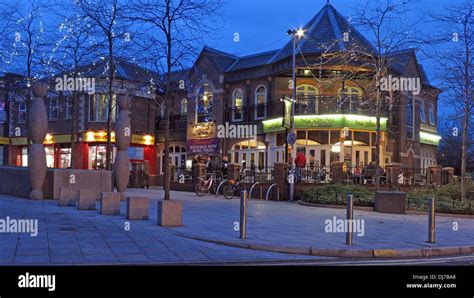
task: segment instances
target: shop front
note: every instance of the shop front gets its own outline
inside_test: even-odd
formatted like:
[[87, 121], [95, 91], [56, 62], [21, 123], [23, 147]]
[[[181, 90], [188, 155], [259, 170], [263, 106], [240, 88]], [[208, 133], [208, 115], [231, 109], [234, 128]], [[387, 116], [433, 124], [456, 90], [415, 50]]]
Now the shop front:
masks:
[[[71, 148], [71, 134], [47, 134], [44, 143], [46, 155], [46, 163], [48, 168], [70, 168], [73, 162], [76, 168], [94, 170], [98, 170], [105, 169], [106, 163], [107, 133], [102, 131], [90, 131], [80, 134], [74, 148]], [[149, 174], [156, 174], [156, 152], [154, 142], [154, 137], [149, 135], [133, 134], [128, 152], [129, 156], [131, 162], [145, 163], [149, 163]], [[28, 149], [26, 137], [10, 138], [10, 156], [13, 156], [10, 165], [28, 167]], [[111, 138], [112, 146], [111, 163], [113, 163], [116, 154], [115, 141], [115, 135], [112, 131]], [[75, 162], [71, 159], [73, 155]], [[70, 153], [74, 150], [74, 154]]]
[[[306, 165], [311, 168], [316, 168], [323, 167], [329, 169], [331, 162], [344, 162], [348, 165], [354, 167], [358, 166], [363, 167], [374, 160], [374, 156], [376, 144], [376, 118], [367, 116], [340, 114], [342, 115], [321, 115], [295, 116], [295, 129], [297, 138], [295, 148], [297, 153], [301, 153], [305, 155], [306, 159]], [[286, 137], [285, 130], [282, 125], [282, 118], [269, 120], [263, 122], [263, 126], [269, 146], [268, 153], [270, 164], [277, 162], [287, 161], [286, 152], [291, 153], [291, 145], [286, 151]], [[385, 160], [385, 151], [387, 118], [381, 118], [381, 155], [380, 160], [383, 167]]]

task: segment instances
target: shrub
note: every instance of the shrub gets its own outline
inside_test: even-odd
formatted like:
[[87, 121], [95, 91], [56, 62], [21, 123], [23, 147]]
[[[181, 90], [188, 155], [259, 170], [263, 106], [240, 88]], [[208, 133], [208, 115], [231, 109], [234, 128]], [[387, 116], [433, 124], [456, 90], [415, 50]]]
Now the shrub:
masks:
[[354, 197], [354, 204], [358, 206], [373, 206], [373, 192], [368, 190], [366, 187], [358, 185], [333, 184], [331, 185], [322, 186], [307, 188], [302, 190], [302, 200], [306, 202], [319, 204], [342, 205], [346, 205], [346, 194], [351, 193]]

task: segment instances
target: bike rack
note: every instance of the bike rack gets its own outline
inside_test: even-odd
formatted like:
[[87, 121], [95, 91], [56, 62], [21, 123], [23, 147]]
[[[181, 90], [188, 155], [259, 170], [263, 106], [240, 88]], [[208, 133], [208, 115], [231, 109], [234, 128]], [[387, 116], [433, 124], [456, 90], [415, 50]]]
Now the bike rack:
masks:
[[217, 188], [215, 196], [218, 196], [219, 195], [219, 191], [221, 187], [224, 183], [229, 182], [226, 180], [222, 181], [221, 181]]
[[258, 182], [255, 182], [257, 183], [254, 183], [250, 189], [248, 197], [250, 200], [252, 197], [252, 192], [255, 186], [262, 183]]
[[274, 184], [272, 184], [267, 191], [266, 197], [266, 201], [268, 201], [268, 199], [271, 189], [275, 186], [277, 186], [277, 201], [279, 201], [279, 189], [276, 183]]

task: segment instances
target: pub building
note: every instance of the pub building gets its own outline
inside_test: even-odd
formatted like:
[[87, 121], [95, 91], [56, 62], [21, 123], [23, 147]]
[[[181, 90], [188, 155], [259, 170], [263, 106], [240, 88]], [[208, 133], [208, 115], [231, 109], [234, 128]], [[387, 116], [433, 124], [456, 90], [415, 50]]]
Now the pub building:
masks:
[[[292, 97], [292, 91], [288, 84], [292, 77], [292, 41], [290, 36], [288, 43], [279, 49], [241, 57], [206, 47], [202, 51], [192, 67], [175, 74], [175, 82], [185, 81], [189, 88], [177, 92], [175, 114], [181, 116], [173, 123], [170, 143], [173, 166], [190, 168], [190, 160], [195, 156], [227, 156], [230, 162], [263, 171], [268, 170], [277, 162], [288, 162], [287, 132], [282, 124], [284, 106], [282, 99]], [[297, 151], [305, 154], [308, 167], [324, 167], [329, 171], [332, 162], [343, 162], [352, 167], [358, 166], [363, 167], [373, 161], [376, 144], [376, 117], [373, 109], [375, 96], [369, 92], [373, 80], [365, 78], [336, 79], [342, 69], [350, 69], [351, 65], [321, 63], [323, 52], [328, 52], [328, 45], [338, 45], [337, 51], [342, 52], [352, 45], [368, 49], [372, 48], [370, 42], [351, 25], [332, 5], [327, 4], [303, 27], [304, 35], [299, 42], [296, 56], [297, 94], [294, 119], [297, 138], [296, 143]], [[436, 152], [441, 138], [437, 131], [437, 103], [440, 90], [431, 85], [413, 49], [405, 49], [392, 54], [391, 75], [395, 77], [420, 78], [421, 92], [394, 91], [393, 96], [398, 100], [391, 107], [385, 106], [381, 113], [380, 126], [381, 132], [379, 161], [382, 168], [391, 163], [400, 163], [405, 171], [423, 174], [430, 165], [436, 165]], [[258, 125], [258, 136], [254, 139], [217, 138], [218, 126], [227, 123], [238, 125]], [[162, 173], [162, 146], [158, 151], [158, 173]], [[343, 40], [343, 32], [351, 32], [348, 43]]]
[[[292, 37], [282, 48], [246, 56], [238, 56], [205, 46], [190, 68], [174, 72], [171, 76], [173, 105], [170, 117], [170, 162], [175, 180], [181, 174], [190, 174], [194, 157], [204, 160], [209, 156], [219, 160], [226, 156], [230, 162], [259, 171], [269, 171], [276, 162], [288, 162], [291, 147], [287, 145], [287, 131], [283, 125], [285, 98], [291, 98], [292, 92], [289, 84], [292, 79]], [[323, 53], [328, 53], [328, 45], [337, 45], [337, 52], [343, 52], [355, 45], [360, 48], [372, 49], [370, 42], [349, 23], [331, 4], [326, 4], [302, 29], [305, 35], [299, 40], [296, 55], [296, 85], [297, 91], [294, 120], [296, 133], [296, 150], [305, 154], [308, 168], [325, 168], [329, 173], [332, 162], [344, 162], [350, 166], [365, 166], [375, 160], [376, 117], [373, 109], [375, 98], [371, 79], [343, 76], [344, 72], [354, 70], [354, 65], [322, 63]], [[393, 77], [419, 78], [421, 85], [420, 94], [409, 91], [392, 91], [397, 103], [383, 108], [380, 120], [381, 133], [379, 163], [383, 167], [391, 163], [399, 163], [406, 172], [424, 174], [429, 166], [436, 165], [436, 152], [441, 138], [437, 131], [437, 101], [441, 91], [430, 83], [413, 49], [406, 49], [391, 54], [392, 63], [390, 73]], [[70, 133], [72, 109], [70, 102], [71, 94], [50, 92], [45, 100], [48, 112], [50, 132], [45, 141], [49, 166], [61, 168], [74, 164], [76, 168], [101, 169], [105, 165], [106, 115], [105, 103], [107, 95], [103, 78], [105, 61], [84, 67], [83, 75], [96, 78], [98, 82], [95, 95], [81, 94], [76, 114], [76, 145], [71, 149]], [[154, 94], [149, 89], [150, 77], [159, 80], [158, 76], [135, 64], [118, 59], [116, 93], [132, 93], [130, 114], [133, 133], [129, 154], [131, 161], [148, 162], [150, 174], [160, 178], [164, 168], [164, 109], [152, 106]], [[27, 161], [26, 130], [25, 124], [26, 106], [22, 100], [10, 100], [10, 142], [8, 160], [10, 165], [25, 166]], [[218, 138], [219, 125], [257, 125], [257, 136], [253, 138]], [[348, 42], [343, 39], [343, 32], [350, 32]], [[25, 95], [20, 92], [12, 92], [12, 97]], [[358, 71], [373, 71], [358, 67]], [[16, 135], [16, 128], [20, 128], [20, 136]]]
[[[50, 90], [44, 99], [48, 115], [48, 126], [49, 132], [44, 141], [47, 166], [51, 168], [69, 168], [72, 164], [77, 169], [104, 170], [106, 163], [107, 123], [108, 115], [107, 105], [108, 99], [105, 75], [106, 59], [99, 62], [81, 67], [80, 71], [84, 77], [92, 77], [96, 80], [95, 93], [79, 92], [75, 110], [76, 131], [71, 134], [73, 108], [71, 100], [72, 92], [67, 90], [59, 92], [54, 89], [55, 84], [50, 82]], [[111, 161], [114, 161], [116, 149], [114, 145], [115, 139], [114, 126], [118, 111], [114, 103], [118, 94], [130, 94], [132, 139], [128, 152], [131, 163], [147, 164], [149, 173], [153, 176], [156, 172], [156, 148], [154, 135], [155, 127], [155, 111], [150, 107], [153, 94], [149, 91], [149, 79], [154, 75], [135, 64], [117, 58], [116, 75], [114, 87], [111, 141], [112, 147]], [[12, 166], [27, 166], [28, 156], [26, 117], [26, 106], [25, 102], [26, 86], [17, 86], [15, 90], [10, 90], [10, 120], [8, 164]], [[74, 148], [71, 145], [71, 135], [75, 136]], [[54, 76], [62, 78], [64, 74]]]

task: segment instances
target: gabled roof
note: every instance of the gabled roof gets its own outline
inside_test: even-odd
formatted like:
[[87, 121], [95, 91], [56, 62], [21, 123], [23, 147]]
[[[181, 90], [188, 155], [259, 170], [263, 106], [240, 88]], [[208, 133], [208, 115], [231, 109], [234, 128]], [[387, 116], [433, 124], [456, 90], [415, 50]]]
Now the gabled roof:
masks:
[[[132, 63], [120, 58], [114, 58], [115, 64], [115, 75], [116, 79], [128, 81], [143, 82], [147, 82], [153, 79], [158, 79], [158, 74], [150, 70], [144, 68], [134, 63]], [[78, 73], [81, 73], [81, 76], [85, 77], [106, 78], [108, 73], [108, 58], [106, 57], [95, 62], [88, 64], [80, 66], [77, 70]], [[60, 77], [64, 75], [68, 75], [74, 71], [72, 68], [71, 70], [55, 74], [54, 77]]]
[[[303, 55], [310, 54], [320, 54], [324, 52], [330, 52], [339, 51], [354, 47], [359, 50], [370, 51], [374, 51], [372, 44], [349, 23], [333, 6], [328, 3], [302, 28], [305, 32], [305, 35], [299, 43], [298, 50], [300, 49]], [[269, 62], [276, 62], [291, 56], [293, 51], [293, 42], [291, 39], [279, 52], [275, 54]], [[344, 33], [348, 32], [348, 41], [344, 42]]]
[[229, 71], [233, 71], [248, 68], [259, 66], [267, 64], [272, 57], [279, 51], [277, 50], [271, 50], [273, 51], [269, 51], [242, 57], [237, 59], [236, 62], [227, 70]]
[[404, 73], [409, 64], [412, 58], [414, 59], [414, 63], [416, 63], [422, 83], [432, 88], [438, 89], [437, 87], [433, 86], [430, 82], [429, 78], [426, 73], [424, 67], [418, 62], [416, 54], [416, 50], [412, 48], [408, 48], [400, 51], [393, 52], [388, 55], [389, 59], [391, 59], [390, 64], [390, 68], [394, 71], [401, 75]]
[[238, 57], [206, 46], [203, 50], [202, 52], [207, 52], [209, 58], [212, 62], [218, 69], [220, 71], [224, 72], [228, 70], [236, 61]]

